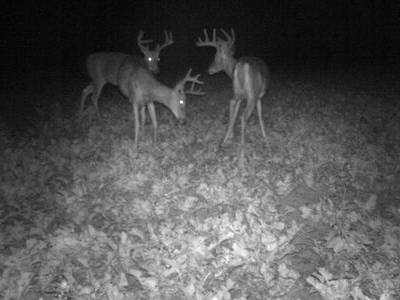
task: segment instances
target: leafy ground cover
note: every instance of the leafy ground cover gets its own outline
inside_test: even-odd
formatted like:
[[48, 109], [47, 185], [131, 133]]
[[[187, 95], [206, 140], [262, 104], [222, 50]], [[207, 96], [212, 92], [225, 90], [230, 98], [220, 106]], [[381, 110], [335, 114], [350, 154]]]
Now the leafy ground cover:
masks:
[[43, 96], [53, 104], [30, 110], [26, 115], [16, 113], [25, 127], [22, 133], [5, 121], [0, 124], [1, 177], [0, 200], [0, 298], [5, 299], [260, 299], [400, 299], [400, 112], [398, 84], [366, 77], [355, 79], [346, 75], [328, 76], [321, 74], [292, 74], [276, 72], [263, 107], [269, 142], [263, 142], [256, 115], [251, 119], [247, 131], [246, 159], [243, 167], [238, 162], [239, 129], [236, 125], [234, 140], [219, 148], [227, 126], [227, 104], [231, 93], [229, 80], [224, 76], [206, 77], [207, 94], [202, 98], [188, 98], [188, 125], [178, 125], [168, 110], [158, 105], [159, 138], [156, 144], [151, 139], [152, 128], [149, 123], [140, 136], [138, 153], [132, 153], [133, 124], [130, 105], [114, 89], [106, 88], [100, 101], [102, 117], [97, 120], [90, 105], [81, 124], [74, 117], [79, 97], [77, 90], [50, 84], [45, 93], [29, 95], [17, 89], [2, 97], [24, 98], [25, 104], [33, 97]]

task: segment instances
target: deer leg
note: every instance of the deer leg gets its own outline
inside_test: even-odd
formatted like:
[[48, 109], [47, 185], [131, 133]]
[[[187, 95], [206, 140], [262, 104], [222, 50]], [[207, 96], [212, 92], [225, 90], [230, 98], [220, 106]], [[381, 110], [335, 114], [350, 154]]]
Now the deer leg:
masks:
[[138, 103], [133, 100], [131, 100], [132, 106], [133, 106], [133, 110], [135, 126], [134, 146], [134, 151], [137, 152], [138, 144], [138, 138], [140, 122], [139, 123], [139, 118]]
[[255, 107], [255, 103], [254, 99], [248, 99], [247, 101], [247, 105], [242, 115], [241, 116], [241, 147], [244, 148], [245, 140], [245, 131], [247, 124], [248, 120], [253, 112]]
[[264, 123], [262, 115], [262, 110], [261, 99], [258, 99], [257, 104], [257, 109], [259, 120], [260, 125], [262, 133], [263, 136], [266, 141], [267, 139], [267, 137], [264, 125]]
[[143, 105], [141, 108], [141, 119], [143, 134], [144, 132], [146, 117], [146, 113], [145, 108], [146, 110], [146, 105]]
[[83, 113], [85, 102], [88, 95], [92, 94], [94, 90], [94, 86], [93, 83], [90, 83], [88, 86], [83, 89], [82, 94], [80, 106], [79, 111], [79, 118], [81, 118]]
[[230, 105], [229, 122], [228, 129], [225, 137], [223, 141], [223, 144], [227, 142], [227, 141], [232, 135], [233, 131], [233, 127], [235, 122], [242, 98], [234, 98], [230, 100]]
[[148, 109], [149, 113], [153, 126], [154, 132], [153, 136], [154, 144], [157, 140], [157, 121], [155, 112], [155, 108], [154, 103], [149, 103], [148, 105]]
[[99, 116], [98, 100], [101, 92], [104, 85], [104, 83], [100, 84], [97, 85], [97, 87], [94, 83], [94, 91], [91, 98], [96, 111], [97, 116]]

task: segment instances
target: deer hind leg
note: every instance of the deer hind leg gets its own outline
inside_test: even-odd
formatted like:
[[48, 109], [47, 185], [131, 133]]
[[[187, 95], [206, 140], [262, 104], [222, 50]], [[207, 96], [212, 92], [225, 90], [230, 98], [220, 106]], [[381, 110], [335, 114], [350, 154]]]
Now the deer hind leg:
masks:
[[79, 118], [81, 118], [83, 113], [85, 103], [86, 99], [89, 95], [93, 93], [94, 89], [94, 85], [95, 84], [91, 83], [89, 85], [85, 87], [82, 91], [81, 101], [80, 103], [79, 114]]
[[243, 149], [245, 142], [245, 132], [248, 120], [252, 114], [254, 110], [256, 104], [254, 100], [255, 99], [247, 99], [247, 105], [241, 116], [241, 145]]
[[258, 99], [257, 102], [257, 109], [259, 120], [260, 125], [262, 133], [262, 134], [265, 140], [267, 140], [267, 136], [266, 134], [265, 127], [262, 115], [262, 108], [261, 99]]
[[97, 116], [99, 116], [98, 100], [101, 93], [103, 87], [105, 83], [102, 83], [98, 84], [93, 84], [93, 92], [91, 98], [93, 105], [94, 105]]
[[242, 98], [234, 98], [230, 100], [229, 115], [229, 121], [228, 128], [227, 132], [223, 141], [223, 144], [227, 142], [228, 139], [232, 137], [234, 124], [237, 116]]
[[246, 107], [241, 116], [241, 140], [240, 149], [239, 160], [239, 164], [242, 168], [244, 166], [245, 152], [245, 132], [248, 120], [252, 114], [254, 110], [255, 106], [255, 101], [252, 99], [247, 99], [247, 103]]

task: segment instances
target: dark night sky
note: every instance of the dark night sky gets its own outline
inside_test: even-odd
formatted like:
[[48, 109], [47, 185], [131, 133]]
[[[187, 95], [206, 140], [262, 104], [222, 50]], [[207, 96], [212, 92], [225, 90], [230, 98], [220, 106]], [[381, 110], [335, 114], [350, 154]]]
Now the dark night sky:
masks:
[[174, 33], [175, 45], [165, 49], [165, 55], [186, 63], [193, 60], [204, 59], [210, 60], [212, 51], [196, 48], [194, 44], [198, 36], [202, 35], [202, 28], [234, 27], [237, 35], [237, 56], [252, 54], [262, 57], [269, 63], [295, 62], [304, 61], [329, 65], [357, 63], [359, 64], [392, 65], [399, 63], [400, 33], [399, 1], [381, 1], [349, 0], [326, 1], [320, 0], [304, 1], [168, 1], [82, 0], [84, 1], [30, 1], [22, 3], [9, 1], [3, 13], [2, 40], [6, 69], [57, 66], [80, 70], [86, 57], [90, 52], [114, 50], [137, 54], [136, 37], [139, 30], [146, 30], [146, 36], [162, 42], [163, 36], [162, 29], [170, 29]]

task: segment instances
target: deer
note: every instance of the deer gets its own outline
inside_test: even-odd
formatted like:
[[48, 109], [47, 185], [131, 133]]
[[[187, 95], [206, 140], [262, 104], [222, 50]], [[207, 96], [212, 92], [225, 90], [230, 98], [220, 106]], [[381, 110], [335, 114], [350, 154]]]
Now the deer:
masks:
[[233, 128], [242, 100], [246, 99], [246, 106], [241, 116], [241, 157], [244, 157], [245, 132], [247, 123], [256, 106], [263, 139], [267, 140], [262, 113], [262, 106], [261, 99], [265, 96], [270, 80], [270, 74], [269, 69], [264, 61], [259, 58], [250, 56], [248, 57], [242, 57], [237, 60], [234, 58], [235, 50], [234, 44], [235, 42], [235, 33], [232, 27], [230, 36], [224, 29], [221, 29], [225, 39], [216, 36], [216, 30], [214, 27], [212, 35], [212, 41], [209, 37], [205, 28], [203, 41], [199, 36], [196, 46], [200, 47], [209, 46], [216, 48], [216, 53], [212, 62], [208, 68], [208, 74], [212, 75], [223, 70], [232, 80], [233, 86], [233, 97], [229, 102], [229, 120], [227, 132], [221, 144], [225, 144], [233, 135]]
[[[200, 74], [192, 77], [190, 68], [185, 77], [181, 80], [172, 88], [167, 87], [158, 81], [148, 68], [138, 63], [136, 59], [128, 57], [119, 69], [116, 76], [117, 85], [124, 96], [128, 98], [132, 106], [135, 124], [134, 141], [134, 151], [136, 152], [138, 148], [139, 123], [139, 108], [147, 106], [154, 130], [153, 138], [155, 143], [157, 139], [157, 120], [155, 110], [154, 102], [160, 103], [169, 108], [178, 121], [182, 124], [186, 123], [186, 94], [203, 95], [206, 93], [200, 88], [195, 90], [195, 83], [200, 84], [204, 83], [198, 79]], [[184, 87], [186, 82], [192, 82], [190, 89], [185, 91]]]
[[[87, 71], [92, 80], [90, 84], [83, 89], [81, 99], [79, 111], [79, 120], [82, 117], [86, 99], [90, 94], [97, 115], [99, 115], [98, 100], [104, 85], [108, 83], [115, 85], [117, 85], [117, 75], [119, 70], [125, 61], [135, 59], [135, 65], [139, 65], [148, 69], [155, 74], [159, 73], [158, 62], [159, 64], [161, 50], [174, 43], [171, 32], [164, 31], [165, 41], [162, 45], [157, 44], [153, 51], [147, 46], [154, 40], [143, 40], [144, 31], [139, 31], [137, 38], [137, 45], [144, 55], [144, 58], [137, 56], [119, 52], [98, 52], [90, 54], [87, 58], [86, 63]], [[145, 123], [145, 106], [142, 109], [142, 122]]]
[[149, 48], [148, 44], [153, 42], [153, 40], [143, 40], [144, 31], [140, 31], [137, 38], [137, 43], [140, 49], [144, 55], [144, 59], [150, 71], [154, 73], [154, 74], [158, 74], [159, 73], [159, 69], [158, 64], [160, 60], [160, 54], [162, 49], [174, 43], [171, 31], [169, 33], [165, 30], [164, 29], [165, 41], [162, 45], [158, 44], [156, 44], [156, 46], [153, 51]]

